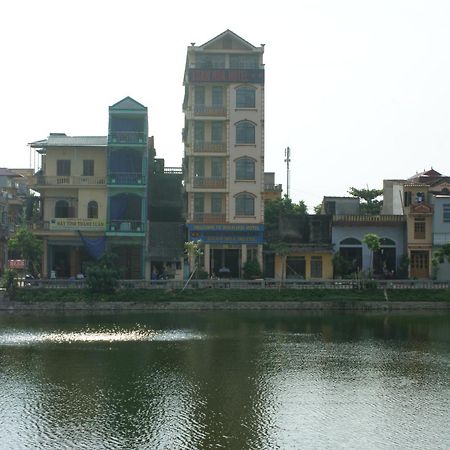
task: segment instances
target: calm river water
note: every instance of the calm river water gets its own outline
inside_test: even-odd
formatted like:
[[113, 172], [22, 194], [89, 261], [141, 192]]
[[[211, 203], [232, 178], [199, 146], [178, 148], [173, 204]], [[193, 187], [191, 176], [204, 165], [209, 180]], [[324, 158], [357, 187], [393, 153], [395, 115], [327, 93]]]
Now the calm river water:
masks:
[[0, 322], [0, 449], [312, 449], [318, 448], [393, 449], [450, 449], [450, 313], [428, 313], [330, 314], [298, 312], [159, 312], [145, 313], [49, 315], [1, 314]]

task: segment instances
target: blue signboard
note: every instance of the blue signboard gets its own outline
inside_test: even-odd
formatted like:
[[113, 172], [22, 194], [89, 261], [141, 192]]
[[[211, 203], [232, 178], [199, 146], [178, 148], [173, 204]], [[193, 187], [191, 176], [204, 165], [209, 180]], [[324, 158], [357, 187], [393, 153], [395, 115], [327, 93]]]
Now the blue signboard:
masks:
[[239, 245], [246, 244], [252, 244], [254, 245], [263, 244], [264, 240], [263, 237], [264, 225], [260, 224], [216, 224], [188, 224], [189, 240], [200, 240], [206, 244], [235, 244]]

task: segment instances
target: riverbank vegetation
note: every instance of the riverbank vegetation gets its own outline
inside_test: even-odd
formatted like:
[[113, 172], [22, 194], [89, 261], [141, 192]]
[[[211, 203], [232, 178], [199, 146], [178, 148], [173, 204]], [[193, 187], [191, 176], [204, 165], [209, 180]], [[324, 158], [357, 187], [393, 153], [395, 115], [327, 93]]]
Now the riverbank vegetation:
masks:
[[450, 289], [394, 289], [385, 291], [381, 289], [285, 289], [281, 288], [251, 289], [216, 289], [212, 288], [179, 290], [151, 289], [119, 289], [114, 292], [106, 293], [93, 292], [88, 289], [70, 289], [20, 288], [16, 291], [15, 300], [23, 302], [136, 302], [251, 302], [282, 302], [291, 301], [296, 302], [319, 301], [386, 301], [386, 295], [389, 301], [431, 301], [435, 302], [450, 301]]

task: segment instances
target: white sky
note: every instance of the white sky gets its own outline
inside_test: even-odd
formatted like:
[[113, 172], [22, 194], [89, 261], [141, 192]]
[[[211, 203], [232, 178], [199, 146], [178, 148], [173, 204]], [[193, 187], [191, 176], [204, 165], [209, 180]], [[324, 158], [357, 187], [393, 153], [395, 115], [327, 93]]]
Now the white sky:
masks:
[[128, 95], [149, 107], [149, 134], [155, 136], [157, 155], [166, 159], [166, 166], [181, 166], [183, 147], [181, 140], [183, 88], [182, 83], [187, 46], [192, 42], [200, 45], [228, 29], [255, 45], [266, 44], [264, 57], [266, 66], [265, 171], [276, 171], [276, 182], [286, 185], [284, 148], [291, 147], [291, 196], [295, 202], [303, 198], [310, 208], [319, 203], [324, 195], [346, 195], [349, 186], [381, 188], [383, 178], [404, 178], [431, 167], [445, 174], [450, 174], [450, 0], [281, 0], [270, 2], [263, 0], [194, 1], [108, 0], [16, 0], [0, 2], [1, 73], [0, 78], [0, 127], [2, 138], [0, 167], [30, 167], [30, 153], [26, 143], [48, 137], [49, 132], [64, 132], [69, 135], [107, 135], [108, 107]]

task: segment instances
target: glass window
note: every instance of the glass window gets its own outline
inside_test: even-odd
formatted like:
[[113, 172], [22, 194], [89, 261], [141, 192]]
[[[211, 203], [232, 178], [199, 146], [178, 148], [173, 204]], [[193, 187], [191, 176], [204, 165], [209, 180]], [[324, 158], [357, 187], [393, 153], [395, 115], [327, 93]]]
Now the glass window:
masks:
[[83, 160], [83, 176], [94, 176], [94, 160]]
[[198, 53], [196, 56], [196, 68], [225, 68], [225, 55], [221, 54], [202, 54]]
[[426, 228], [425, 219], [420, 218], [416, 218], [414, 224], [414, 239], [425, 239], [426, 232]]
[[311, 278], [322, 278], [322, 266], [323, 268], [322, 261], [322, 257], [320, 256], [312, 256], [311, 259]]
[[195, 142], [203, 142], [204, 140], [204, 122], [200, 121], [196, 121], [194, 127], [194, 138]]
[[222, 195], [220, 194], [215, 193], [211, 194], [211, 212], [214, 213], [221, 213], [222, 211]]
[[214, 106], [218, 107], [223, 106], [223, 88], [220, 86], [214, 86], [212, 89], [212, 106]]
[[242, 54], [238, 55], [230, 55], [230, 69], [254, 69], [259, 68], [259, 55], [249, 54]]
[[89, 218], [98, 218], [98, 203], [95, 201], [91, 201], [88, 203], [87, 216]]
[[65, 200], [58, 200], [55, 205], [55, 218], [69, 218], [70, 216], [70, 212], [69, 203]]
[[205, 103], [205, 90], [204, 86], [195, 86], [195, 106], [202, 105], [206, 104]]
[[211, 159], [211, 176], [214, 177], [222, 177], [222, 158], [219, 158], [215, 157]]
[[57, 176], [70, 176], [71, 172], [71, 161], [69, 160], [57, 160]]
[[254, 216], [255, 211], [254, 208], [255, 199], [253, 195], [246, 193], [242, 193], [244, 194], [239, 194], [236, 198], [236, 215], [241, 216]]
[[256, 108], [256, 89], [249, 87], [241, 87], [236, 90], [236, 108]]
[[223, 141], [223, 122], [215, 121], [213, 121], [211, 125], [211, 139], [213, 143], [222, 143]]
[[443, 207], [443, 221], [446, 222], [450, 222], [450, 204], [444, 204]]
[[236, 126], [236, 144], [255, 144], [255, 126], [252, 122], [246, 121], [241, 121]]
[[241, 158], [236, 161], [236, 180], [255, 180], [255, 163], [253, 159], [247, 158]]
[[406, 206], [410, 206], [412, 202], [411, 199], [412, 196], [410, 191], [405, 191], [404, 194], [404, 205]]
[[204, 158], [200, 157], [196, 157], [194, 160], [194, 175], [197, 177], [204, 177], [205, 171]]
[[204, 211], [204, 194], [202, 193], [195, 193], [194, 196], [194, 212], [197, 213], [203, 213]]

